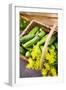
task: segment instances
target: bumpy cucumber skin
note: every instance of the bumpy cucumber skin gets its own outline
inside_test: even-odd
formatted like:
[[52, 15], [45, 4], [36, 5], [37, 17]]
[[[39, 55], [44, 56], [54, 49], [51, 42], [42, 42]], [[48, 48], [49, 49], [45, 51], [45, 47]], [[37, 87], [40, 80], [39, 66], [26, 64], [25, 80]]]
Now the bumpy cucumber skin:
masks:
[[38, 25], [37, 27], [36, 25], [29, 33], [29, 35], [35, 34], [39, 29]]
[[21, 37], [20, 38], [20, 42], [23, 43], [27, 42], [28, 41], [33, 38], [34, 38], [35, 35], [26, 35]]
[[20, 46], [20, 53], [21, 55], [25, 55], [25, 51], [24, 48]]
[[58, 49], [58, 43], [56, 41], [55, 44], [56, 49]]
[[37, 43], [45, 34], [46, 33], [40, 32], [39, 34], [32, 39], [27, 42], [23, 45], [26, 49], [27, 48]]
[[39, 42], [39, 37], [37, 36], [35, 37], [31, 40], [30, 40], [23, 45], [26, 49], [27, 48], [31, 46], [32, 46], [32, 45], [37, 43], [38, 40]]
[[27, 51], [25, 56], [28, 57], [30, 57], [31, 56], [30, 51]]
[[56, 36], [52, 36], [49, 42], [49, 46], [50, 45], [56, 40]]
[[45, 42], [48, 35], [48, 34], [44, 36], [44, 37], [36, 44], [41, 45]]

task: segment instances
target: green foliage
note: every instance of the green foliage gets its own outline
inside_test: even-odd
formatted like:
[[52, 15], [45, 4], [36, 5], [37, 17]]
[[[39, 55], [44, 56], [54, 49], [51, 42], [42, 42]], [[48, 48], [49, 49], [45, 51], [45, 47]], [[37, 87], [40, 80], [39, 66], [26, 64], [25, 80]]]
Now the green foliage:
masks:
[[20, 17], [20, 31], [23, 31], [26, 27], [28, 25], [28, 21]]

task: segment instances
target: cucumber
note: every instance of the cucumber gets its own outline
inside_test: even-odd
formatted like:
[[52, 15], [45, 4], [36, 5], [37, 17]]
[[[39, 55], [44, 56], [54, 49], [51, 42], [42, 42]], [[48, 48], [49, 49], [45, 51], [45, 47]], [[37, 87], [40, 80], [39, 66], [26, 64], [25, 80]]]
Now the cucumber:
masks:
[[52, 36], [49, 42], [49, 46], [50, 44], [51, 46], [52, 42], [53, 44], [56, 39], [56, 36]]
[[27, 42], [24, 44], [22, 45], [26, 48], [31, 47], [32, 46], [38, 42], [44, 35], [43, 31], [42, 33], [41, 31], [39, 34], [32, 39]]
[[20, 38], [20, 42], [24, 44], [26, 42], [33, 38], [35, 35], [26, 35], [21, 37]]
[[45, 35], [45, 32], [43, 31], [41, 31], [38, 35], [40, 39]]
[[20, 54], [25, 55], [25, 50], [21, 45], [20, 48]]
[[26, 57], [30, 57], [31, 55], [30, 51], [27, 51], [25, 55]]
[[23, 45], [25, 48], [31, 47], [32, 45], [37, 43], [38, 40], [39, 42], [39, 37], [37, 36], [27, 42]]
[[58, 43], [56, 41], [55, 44], [56, 49], [58, 49]]
[[37, 27], [36, 25], [29, 33], [29, 35], [35, 34], [39, 29], [38, 25]]
[[44, 44], [48, 35], [47, 33], [37, 44], [40, 45]]
[[39, 31], [45, 33], [46, 35], [46, 32], [41, 28], [40, 27]]

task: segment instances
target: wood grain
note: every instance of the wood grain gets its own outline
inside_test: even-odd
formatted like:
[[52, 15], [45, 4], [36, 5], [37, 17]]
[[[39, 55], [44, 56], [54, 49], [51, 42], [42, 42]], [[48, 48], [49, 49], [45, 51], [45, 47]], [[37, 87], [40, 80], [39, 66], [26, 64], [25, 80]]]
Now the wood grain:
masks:
[[33, 20], [33, 19], [38, 21], [44, 24], [46, 24], [50, 26], [51, 28], [55, 22], [58, 22], [58, 16], [55, 12], [55, 14], [47, 13], [21, 13], [21, 15], [27, 18], [28, 18], [29, 21]]

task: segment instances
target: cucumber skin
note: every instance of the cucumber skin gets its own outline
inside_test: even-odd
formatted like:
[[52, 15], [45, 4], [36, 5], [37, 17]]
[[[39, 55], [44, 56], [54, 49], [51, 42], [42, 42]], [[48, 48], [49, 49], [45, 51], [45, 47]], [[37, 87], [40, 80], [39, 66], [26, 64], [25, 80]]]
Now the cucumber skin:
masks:
[[45, 42], [48, 35], [48, 34], [44, 36], [44, 37], [36, 44], [41, 45]]
[[51, 46], [52, 42], [53, 44], [56, 39], [56, 36], [52, 36], [49, 42], [49, 46], [50, 44]]
[[36, 25], [29, 33], [29, 35], [35, 34], [39, 29], [38, 25], [37, 27]]
[[30, 57], [31, 55], [30, 51], [27, 51], [25, 55], [26, 57]]
[[35, 35], [27, 35], [20, 37], [20, 42], [24, 44], [25, 43], [31, 39], [34, 38]]
[[27, 42], [24, 44], [22, 45], [26, 48], [27, 48], [37, 43], [45, 34], [46, 33], [40, 32], [39, 34], [32, 39]]
[[25, 51], [23, 47], [20, 46], [20, 54], [25, 55]]
[[56, 49], [58, 49], [58, 43], [56, 41], [55, 44]]
[[[47, 33], [38, 43], [38, 45], [41, 45], [45, 42], [48, 35]], [[53, 36], [49, 42], [48, 46], [49, 45], [50, 45], [56, 40], [56, 36]]]
[[23, 45], [26, 49], [27, 48], [33, 45], [34, 44], [36, 44], [39, 39], [39, 37], [37, 36], [35, 37], [31, 40], [30, 40]]

